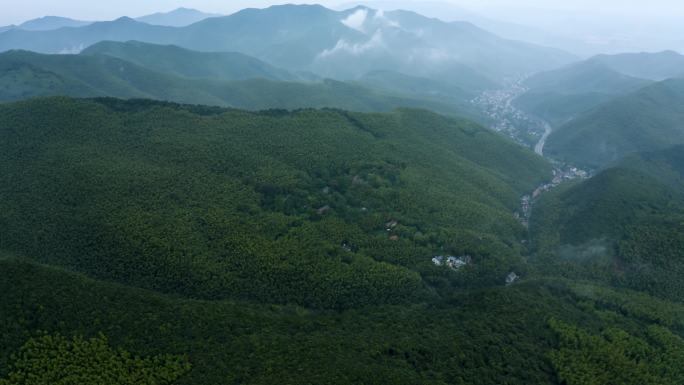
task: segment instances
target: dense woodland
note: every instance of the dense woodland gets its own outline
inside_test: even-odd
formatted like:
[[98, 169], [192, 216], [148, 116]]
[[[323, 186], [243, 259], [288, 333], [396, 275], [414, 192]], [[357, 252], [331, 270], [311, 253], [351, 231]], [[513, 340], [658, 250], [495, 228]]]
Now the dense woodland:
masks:
[[[2, 178], [0, 218], [3, 280], [1, 307], [2, 346], [0, 370], [6, 384], [43, 383], [38, 378], [55, 378], [77, 359], [84, 380], [160, 384], [380, 383], [431, 384], [586, 384], [587, 379], [626, 378], [644, 384], [668, 384], [682, 375], [676, 357], [681, 357], [684, 307], [678, 301], [678, 247], [663, 246], [662, 241], [677, 242], [680, 232], [668, 225], [677, 217], [663, 217], [666, 233], [655, 220], [638, 220], [668, 212], [674, 186], [664, 183], [681, 169], [676, 150], [634, 157], [629, 163], [549, 194], [539, 203], [530, 234], [514, 217], [519, 197], [549, 177], [550, 166], [534, 154], [474, 124], [418, 110], [399, 110], [390, 114], [368, 114], [329, 110], [251, 112], [138, 100], [50, 98], [0, 105]], [[473, 262], [457, 271], [430, 261], [434, 255], [470, 255]], [[656, 162], [663, 171], [661, 182], [645, 184], [639, 172]], [[598, 197], [589, 208], [581, 208], [583, 190]], [[523, 283], [504, 285], [510, 271], [523, 276]], [[597, 242], [596, 258], [581, 259], [590, 243]], [[101, 361], [82, 361], [78, 356], [96, 350]], [[75, 351], [56, 363], [50, 351]], [[134, 377], [118, 377], [122, 366], [140, 368], [126, 374]], [[637, 288], [654, 296], [609, 287]], [[615, 226], [615, 211], [622, 215], [624, 226]], [[26, 377], [26, 367], [44, 377]], [[637, 205], [647, 196], [651, 206]], [[577, 213], [553, 214], [571, 208]], [[547, 223], [561, 217], [564, 224]]]

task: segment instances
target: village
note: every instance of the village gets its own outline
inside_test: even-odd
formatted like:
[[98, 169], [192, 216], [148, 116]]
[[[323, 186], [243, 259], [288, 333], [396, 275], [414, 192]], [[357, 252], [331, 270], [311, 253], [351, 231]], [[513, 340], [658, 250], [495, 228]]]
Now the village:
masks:
[[481, 109], [487, 118], [491, 120], [490, 129], [505, 135], [522, 145], [530, 147], [540, 139], [545, 132], [545, 122], [530, 116], [513, 105], [513, 101], [518, 97], [526, 92], [527, 88], [523, 84], [525, 77], [521, 77], [510, 82], [510, 85], [503, 89], [485, 91], [471, 101]]
[[578, 179], [587, 179], [592, 175], [588, 172], [572, 166], [556, 166], [553, 171], [553, 179], [549, 182], [543, 183], [533, 191], [531, 195], [526, 195], [521, 198], [520, 210], [514, 214], [521, 222], [525, 227], [529, 227], [529, 223], [532, 212], [532, 206], [534, 201], [539, 198], [542, 194], [551, 190], [566, 182]]

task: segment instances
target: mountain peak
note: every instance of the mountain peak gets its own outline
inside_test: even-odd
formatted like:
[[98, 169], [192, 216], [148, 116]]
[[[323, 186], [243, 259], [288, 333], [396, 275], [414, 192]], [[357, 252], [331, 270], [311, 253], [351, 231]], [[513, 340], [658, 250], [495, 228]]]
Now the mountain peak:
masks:
[[78, 27], [90, 24], [92, 22], [71, 19], [66, 17], [48, 15], [24, 22], [17, 27], [25, 30], [38, 31], [44, 31], [56, 29], [64, 27]]
[[190, 25], [208, 18], [221, 16], [223, 15], [206, 13], [195, 9], [183, 7], [180, 7], [168, 12], [160, 12], [140, 17], [135, 20], [149, 24], [156, 25], [179, 27]]

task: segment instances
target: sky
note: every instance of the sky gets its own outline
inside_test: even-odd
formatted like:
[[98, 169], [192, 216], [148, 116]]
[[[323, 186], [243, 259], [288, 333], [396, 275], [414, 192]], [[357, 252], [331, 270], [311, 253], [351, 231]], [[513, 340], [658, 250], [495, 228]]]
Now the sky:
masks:
[[[209, 12], [224, 13], [231, 13], [246, 7], [263, 7], [273, 4], [281, 3], [283, 1], [253, 0], [131, 0], [103, 1], [83, 0], [0, 0], [0, 25], [16, 24], [29, 19], [47, 15], [65, 16], [85, 20], [106, 20], [125, 15], [135, 17], [159, 11], [166, 11], [179, 7], [194, 8]], [[510, 15], [510, 10], [535, 9], [557, 11], [569, 11], [585, 13], [610, 12], [621, 14], [625, 13], [642, 16], [671, 18], [684, 15], [684, 3], [680, 0], [563, 0], [443, 0], [449, 3], [462, 6], [491, 15], [497, 14], [501, 16]], [[317, 2], [332, 7], [340, 4], [341, 0], [322, 0]], [[414, 0], [413, 3], [425, 3], [429, 1]]]
[[[483, 18], [537, 28], [527, 32], [539, 35], [547, 33], [560, 39], [569, 38], [566, 48], [576, 48], [575, 52], [586, 49], [586, 53], [649, 50], [674, 49], [684, 53], [684, 0], [453, 0], [365, 0], [371, 7], [379, 1], [399, 3], [403, 9], [412, 9], [424, 13], [434, 12], [434, 16], [458, 18], [465, 14], [464, 9], [477, 16], [471, 21]], [[99, 1], [87, 0], [0, 0], [0, 26], [20, 23], [27, 20], [47, 15], [65, 16], [81, 20], [110, 20], [123, 16], [137, 17], [160, 11], [168, 11], [180, 7], [193, 8], [212, 13], [229, 14], [247, 7], [261, 8], [288, 1], [255, 0], [133, 0]], [[316, 2], [332, 8], [337, 8], [353, 0], [321, 0]], [[438, 1], [437, 7], [429, 8]], [[289, 2], [312, 2], [305, 0]]]

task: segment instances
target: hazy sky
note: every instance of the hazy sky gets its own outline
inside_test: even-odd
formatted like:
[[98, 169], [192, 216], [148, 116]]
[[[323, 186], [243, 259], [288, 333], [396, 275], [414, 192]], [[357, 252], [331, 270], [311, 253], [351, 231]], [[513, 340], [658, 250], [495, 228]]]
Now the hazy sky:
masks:
[[[127, 0], [105, 1], [81, 0], [0, 0], [0, 25], [16, 24], [29, 19], [47, 15], [56, 15], [88, 20], [97, 20], [112, 19], [123, 15], [138, 16], [159, 11], [166, 11], [182, 6], [211, 12], [230, 13], [245, 7], [262, 7], [283, 2], [260, 0], [251, 1], [241, 0]], [[684, 15], [684, 2], [680, 0], [652, 0], [648, 1], [638, 0], [443, 0], [446, 2], [493, 14], [499, 13], [503, 16], [510, 14], [509, 9], [534, 8], [592, 13], [601, 12], [627, 13], [649, 17], [671, 17]], [[329, 6], [334, 6], [344, 2], [344, 0], [322, 0], [317, 2]], [[417, 3], [428, 1], [413, 0]]]

